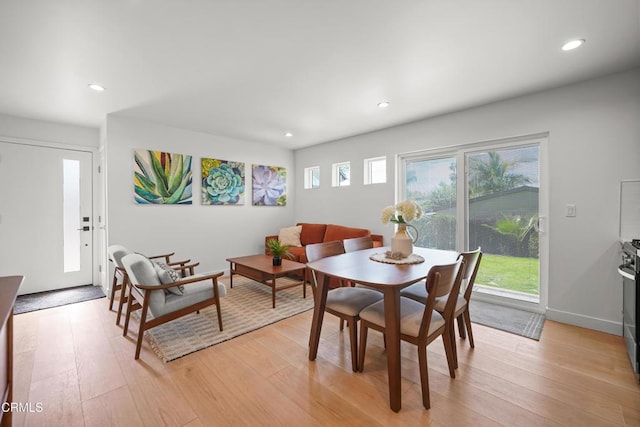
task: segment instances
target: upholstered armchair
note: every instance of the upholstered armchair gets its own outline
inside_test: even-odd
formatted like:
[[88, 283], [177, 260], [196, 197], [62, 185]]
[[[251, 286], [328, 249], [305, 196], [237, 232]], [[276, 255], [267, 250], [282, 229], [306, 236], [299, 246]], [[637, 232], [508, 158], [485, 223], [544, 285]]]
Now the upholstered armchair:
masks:
[[[125, 256], [121, 260], [130, 283], [130, 295], [127, 306], [123, 336], [127, 335], [129, 322], [132, 311], [141, 309], [135, 359], [139, 358], [143, 336], [145, 331], [154, 327], [215, 304], [217, 309], [217, 314], [220, 332], [223, 330], [220, 302], [220, 297], [227, 293], [224, 284], [216, 282], [223, 272], [204, 275], [196, 274], [183, 278], [176, 278], [173, 274], [154, 263], [144, 256], [139, 254], [130, 254]], [[152, 313], [153, 319], [147, 319], [148, 312]]]

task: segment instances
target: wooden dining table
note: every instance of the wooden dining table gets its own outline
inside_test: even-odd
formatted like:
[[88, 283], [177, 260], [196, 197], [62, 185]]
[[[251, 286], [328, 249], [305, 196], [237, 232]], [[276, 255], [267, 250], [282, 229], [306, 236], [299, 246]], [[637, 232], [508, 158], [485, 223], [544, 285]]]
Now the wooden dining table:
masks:
[[331, 277], [367, 285], [381, 291], [384, 296], [385, 326], [390, 408], [397, 413], [401, 408], [401, 367], [400, 344], [400, 293], [401, 289], [426, 278], [431, 267], [435, 265], [448, 264], [456, 261], [458, 252], [414, 247], [413, 253], [424, 257], [424, 262], [413, 264], [397, 264], [381, 262], [370, 259], [371, 255], [387, 252], [388, 247], [378, 247], [324, 258], [307, 264], [307, 268], [323, 274], [324, 278], [317, 285], [310, 339], [309, 360], [314, 361], [317, 356], [329, 284]]

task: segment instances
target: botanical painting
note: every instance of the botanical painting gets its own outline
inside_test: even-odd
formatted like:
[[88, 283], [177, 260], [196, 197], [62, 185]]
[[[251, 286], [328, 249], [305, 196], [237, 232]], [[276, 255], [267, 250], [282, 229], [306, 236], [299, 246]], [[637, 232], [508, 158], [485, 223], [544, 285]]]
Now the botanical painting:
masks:
[[201, 162], [202, 170], [202, 205], [244, 205], [245, 180], [245, 167], [244, 163], [216, 159], [202, 158]]
[[286, 206], [286, 169], [283, 167], [259, 165], [254, 164], [252, 172], [253, 205], [268, 206]]
[[134, 193], [135, 202], [139, 204], [192, 204], [192, 156], [148, 150], [137, 149], [135, 153], [134, 175]]

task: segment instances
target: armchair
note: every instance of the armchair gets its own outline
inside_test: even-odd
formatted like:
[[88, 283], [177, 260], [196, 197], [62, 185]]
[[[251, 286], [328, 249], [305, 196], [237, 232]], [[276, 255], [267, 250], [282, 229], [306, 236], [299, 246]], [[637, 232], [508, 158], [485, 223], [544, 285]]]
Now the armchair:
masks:
[[[135, 356], [136, 361], [139, 358], [144, 331], [152, 328], [214, 304], [216, 305], [220, 332], [223, 328], [220, 305], [220, 296], [226, 295], [226, 289], [224, 285], [216, 281], [223, 273], [219, 273], [203, 275], [196, 274], [174, 282], [163, 283], [157, 270], [149, 259], [139, 254], [130, 254], [123, 257], [121, 261], [124, 266], [130, 285], [130, 296], [128, 300], [123, 335], [127, 335], [129, 322], [132, 311], [141, 309], [140, 319]], [[182, 295], [164, 291], [175, 286], [183, 286]], [[148, 311], [153, 315], [153, 319], [147, 319]]]

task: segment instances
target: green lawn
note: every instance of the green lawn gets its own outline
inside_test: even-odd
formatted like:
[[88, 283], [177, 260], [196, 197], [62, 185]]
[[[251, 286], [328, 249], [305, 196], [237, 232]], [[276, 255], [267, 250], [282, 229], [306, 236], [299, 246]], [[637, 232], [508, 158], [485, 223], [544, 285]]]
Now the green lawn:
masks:
[[528, 258], [512, 257], [483, 253], [481, 262], [475, 283], [489, 286], [497, 288], [512, 290], [535, 295], [539, 295], [539, 260], [535, 258]]

